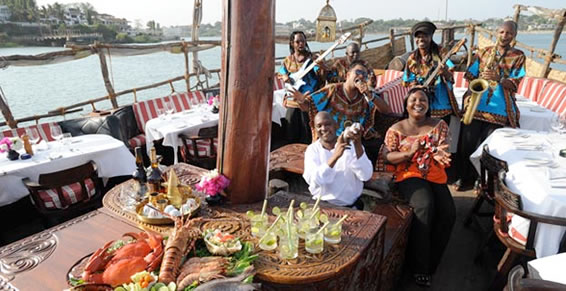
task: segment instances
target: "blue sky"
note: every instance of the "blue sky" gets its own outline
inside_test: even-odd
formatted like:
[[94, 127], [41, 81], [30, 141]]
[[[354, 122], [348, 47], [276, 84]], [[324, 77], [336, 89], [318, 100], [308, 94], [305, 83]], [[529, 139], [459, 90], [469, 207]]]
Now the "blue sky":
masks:
[[[444, 19], [447, 0], [399, 0], [395, 1], [377, 0], [331, 0], [329, 4], [334, 7], [337, 14], [338, 20], [353, 19], [360, 17], [366, 17], [374, 19], [383, 19], [408, 18], [422, 19], [426, 17], [430, 19]], [[144, 24], [149, 20], [154, 19], [163, 26], [180, 25], [186, 25], [192, 23], [192, 14], [193, 0], [164, 0], [160, 1], [148, 0], [56, 0], [61, 3], [70, 3], [84, 1], [90, 2], [98, 12], [107, 13], [133, 21], [139, 18]], [[448, 0], [448, 18], [459, 20], [471, 18], [481, 20], [493, 17], [501, 18], [512, 15], [514, 4], [534, 5], [556, 9], [566, 8], [566, 0]], [[277, 0], [276, 5], [276, 22], [286, 22], [302, 18], [315, 20], [326, 0]], [[203, 0], [204, 13], [203, 18], [203, 23], [213, 23], [221, 20], [222, 10], [222, 0]], [[55, 3], [55, 0], [37, 0], [38, 6]]]

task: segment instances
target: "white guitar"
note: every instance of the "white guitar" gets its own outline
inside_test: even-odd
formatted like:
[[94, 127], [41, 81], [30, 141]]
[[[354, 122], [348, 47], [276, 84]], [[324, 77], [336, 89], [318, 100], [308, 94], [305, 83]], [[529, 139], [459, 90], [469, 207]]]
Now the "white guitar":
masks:
[[[305, 76], [315, 67], [317, 63], [321, 61], [331, 52], [339, 45], [343, 44], [352, 34], [351, 32], [347, 32], [340, 37], [332, 46], [323, 53], [313, 62], [312, 60], [305, 62], [305, 65], [298, 71], [289, 75], [290, 79], [289, 83], [284, 84], [288, 93], [291, 89], [297, 90], [306, 83], [301, 79]], [[311, 63], [305, 67], [306, 63]]]

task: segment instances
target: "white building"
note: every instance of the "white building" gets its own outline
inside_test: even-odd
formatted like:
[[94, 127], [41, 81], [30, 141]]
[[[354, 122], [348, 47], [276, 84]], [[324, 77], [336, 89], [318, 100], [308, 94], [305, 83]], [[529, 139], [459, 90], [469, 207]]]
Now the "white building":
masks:
[[97, 14], [95, 18], [95, 23], [99, 23], [108, 26], [114, 26], [121, 32], [129, 31], [130, 27], [128, 23], [128, 20], [124, 18], [118, 18], [108, 14]]
[[10, 19], [11, 15], [10, 9], [5, 5], [0, 5], [0, 22], [4, 21], [8, 21]]
[[64, 11], [64, 21], [66, 25], [88, 25], [88, 22], [85, 15], [79, 8], [68, 5], [69, 6], [65, 6]]

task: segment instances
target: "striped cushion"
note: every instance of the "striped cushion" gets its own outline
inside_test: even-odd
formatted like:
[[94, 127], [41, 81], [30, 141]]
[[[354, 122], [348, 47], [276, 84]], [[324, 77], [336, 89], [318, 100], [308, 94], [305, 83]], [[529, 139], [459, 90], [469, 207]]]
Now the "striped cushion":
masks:
[[[197, 145], [199, 157], [209, 157], [214, 155], [217, 151], [218, 141], [217, 137], [213, 139], [214, 144], [213, 145], [213, 149], [214, 153], [210, 153], [210, 140], [208, 139], [197, 140]], [[193, 145], [190, 143], [188, 143], [187, 146], [189, 153], [194, 156], [195, 155]]]
[[278, 78], [277, 75], [275, 75], [274, 80], [274, 85], [273, 89], [274, 91], [278, 90], [283, 89], [285, 88], [285, 84], [282, 79]]
[[402, 85], [401, 82], [401, 77], [398, 78], [388, 83], [384, 86], [378, 89], [377, 91], [389, 105], [393, 113], [403, 113], [403, 101], [409, 90], [409, 88]]
[[136, 147], [142, 147], [146, 145], [146, 140], [145, 133], [144, 135], [143, 133], [136, 136], [135, 136], [128, 140], [129, 145], [131, 149], [134, 149]]
[[540, 96], [541, 96], [537, 103], [559, 114], [566, 112], [566, 84], [554, 81], [549, 81], [544, 87]]
[[51, 141], [55, 140], [51, 134], [51, 127], [58, 127], [62, 133], [62, 130], [58, 123], [52, 122], [50, 123], [44, 123], [36, 125], [31, 125], [31, 126], [12, 129], [7, 130], [0, 132], [0, 138], [7, 137], [17, 137], [21, 136], [25, 134], [27, 128], [36, 128], [42, 140]]
[[465, 72], [455, 72], [453, 73], [454, 79], [454, 88], [468, 88], [468, 81], [464, 78]]
[[527, 238], [530, 225], [530, 220], [517, 215], [511, 215], [511, 221], [509, 225], [508, 235], [516, 241], [521, 244], [526, 245]]
[[523, 96], [528, 98], [533, 101], [538, 102], [541, 96], [541, 92], [542, 92], [545, 85], [548, 81], [548, 79], [531, 77], [523, 77], [519, 85], [517, 95]]
[[63, 209], [70, 205], [86, 200], [96, 194], [96, 189], [93, 181], [89, 178], [85, 180], [85, 185], [88, 193], [83, 193], [79, 182], [68, 185], [62, 187], [63, 197], [64, 201], [60, 201], [58, 194], [56, 189], [43, 190], [38, 192], [40, 198], [44, 204], [45, 208], [50, 209]]
[[196, 91], [194, 92], [176, 92], [169, 96], [162, 97], [143, 101], [133, 104], [134, 115], [135, 115], [138, 127], [142, 132], [145, 132], [145, 124], [150, 120], [158, 117], [158, 109], [164, 109], [164, 102], [173, 102], [175, 108], [175, 112], [179, 112], [190, 109], [190, 100], [195, 100], [199, 103], [204, 103], [206, 99], [205, 95], [200, 91]]
[[382, 87], [388, 83], [394, 81], [399, 78], [403, 77], [403, 73], [402, 71], [392, 70], [385, 70], [384, 74], [376, 76], [377, 82], [376, 87]]

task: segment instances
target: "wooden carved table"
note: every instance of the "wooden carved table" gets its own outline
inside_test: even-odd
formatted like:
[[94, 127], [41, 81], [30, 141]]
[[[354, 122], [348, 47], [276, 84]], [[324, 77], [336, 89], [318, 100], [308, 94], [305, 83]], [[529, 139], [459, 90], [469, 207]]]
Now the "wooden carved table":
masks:
[[[300, 242], [298, 258], [293, 260], [282, 260], [275, 251], [261, 251], [258, 259], [254, 264], [257, 271], [256, 278], [263, 282], [263, 288], [267, 290], [304, 288], [312, 290], [356, 290], [365, 289], [374, 290], [378, 289], [384, 246], [385, 226], [386, 217], [375, 214], [338, 207], [322, 202], [321, 206], [322, 212], [327, 214], [331, 218], [339, 218], [348, 213], [348, 218], [343, 225], [342, 243], [335, 245], [326, 244], [323, 253], [315, 255], [310, 254], [305, 251], [303, 241]], [[253, 204], [241, 205], [226, 205], [222, 207], [202, 207], [200, 215], [206, 219], [198, 223], [201, 230], [218, 228], [249, 241], [258, 242], [251, 235], [248, 220], [245, 213], [249, 210], [261, 211], [262, 202]], [[139, 222], [134, 212], [125, 211], [120, 199], [120, 185], [106, 194], [102, 211], [125, 220], [129, 223], [166, 234], [171, 230], [171, 226], [154, 226]], [[178, 164], [172, 167], [178, 175], [181, 182], [193, 185], [198, 181], [204, 170], [185, 164]], [[287, 208], [291, 200], [295, 200], [297, 206], [301, 201], [312, 202], [310, 197], [292, 194], [279, 193], [269, 198], [269, 208], [276, 206]]]

